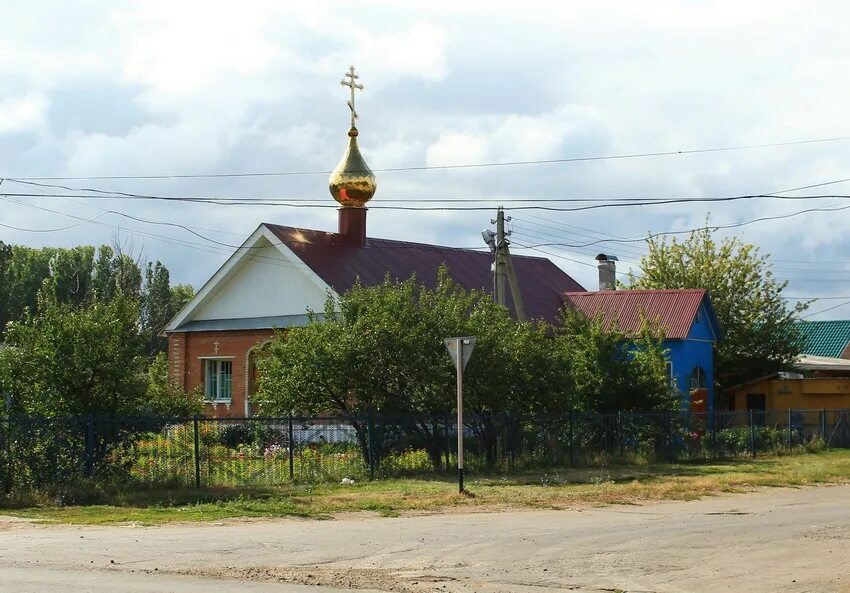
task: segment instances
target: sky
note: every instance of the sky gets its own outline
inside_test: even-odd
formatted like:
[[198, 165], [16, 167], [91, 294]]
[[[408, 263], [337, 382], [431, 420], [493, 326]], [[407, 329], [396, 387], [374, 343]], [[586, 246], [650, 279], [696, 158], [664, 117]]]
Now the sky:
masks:
[[[0, 240], [34, 246], [120, 242], [147, 259], [164, 261], [175, 280], [200, 287], [261, 221], [335, 231], [336, 217], [326, 175], [338, 163], [347, 142], [347, 90], [338, 83], [349, 65], [355, 64], [366, 88], [357, 98], [361, 150], [373, 169], [536, 161], [775, 144], [779, 146], [645, 157], [502, 166], [377, 172], [378, 190], [367, 220], [369, 236], [478, 248], [498, 205], [506, 206], [514, 254], [546, 255], [590, 290], [597, 286], [594, 257], [599, 251], [619, 256], [619, 271], [635, 270], [645, 244], [604, 241], [711, 225], [726, 225], [814, 208], [840, 208], [848, 199], [758, 200], [620, 207], [568, 212], [517, 209], [524, 205], [575, 207], [591, 202], [519, 202], [515, 200], [717, 197], [766, 193], [850, 178], [850, 140], [783, 144], [850, 136], [849, 6], [842, 2], [668, 1], [623, 2], [373, 1], [343, 2], [78, 1], [70, 11], [66, 2], [43, 0], [36, 3], [3, 3], [0, 12], [0, 193], [90, 195], [83, 188], [170, 197], [207, 196], [313, 200], [324, 208], [6, 195], [0, 206]], [[810, 320], [850, 317], [850, 210], [808, 213], [718, 231], [718, 236], [736, 235], [771, 255], [776, 276], [789, 281], [787, 296], [824, 298], [810, 307]], [[10, 179], [25, 177], [147, 176], [313, 172], [266, 176], [43, 180], [72, 190], [24, 185]], [[486, 210], [391, 210], [378, 206], [446, 206], [435, 199], [485, 200], [457, 204]], [[850, 193], [848, 182], [783, 194], [801, 196]], [[194, 232], [161, 223], [188, 225]]]

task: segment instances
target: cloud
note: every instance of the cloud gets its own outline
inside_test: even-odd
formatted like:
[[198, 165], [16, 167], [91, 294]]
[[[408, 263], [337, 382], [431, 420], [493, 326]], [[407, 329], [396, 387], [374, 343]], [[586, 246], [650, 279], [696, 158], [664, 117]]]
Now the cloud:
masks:
[[[320, 171], [333, 169], [344, 150], [348, 120], [347, 95], [338, 83], [349, 63], [358, 66], [367, 89], [358, 96], [361, 147], [372, 168], [565, 158], [757, 144], [849, 134], [850, 114], [844, 105], [850, 83], [839, 75], [849, 63], [850, 39], [842, 32], [850, 10], [843, 3], [782, 0], [772, 3], [658, 1], [653, 3], [452, 2], [444, 0], [284, 3], [270, 0], [107, 3], [91, 0], [69, 11], [62, 2], [47, 0], [37, 3], [9, 3], [0, 10], [0, 18], [11, 23], [0, 40], [0, 149], [0, 176]], [[382, 172], [375, 200], [486, 197], [490, 207], [507, 198], [612, 198], [662, 196], [716, 196], [773, 191], [847, 177], [850, 142], [829, 143], [660, 157], [461, 170]], [[541, 254], [518, 245], [559, 244], [540, 248], [583, 283], [594, 285], [593, 255], [601, 250], [619, 254], [624, 270], [641, 256], [642, 243], [588, 243], [594, 240], [701, 226], [708, 212], [718, 225], [808, 208], [809, 203], [760, 201], [561, 212], [513, 210], [516, 253]], [[251, 206], [231, 207], [118, 200], [77, 203], [35, 197], [29, 202], [65, 212], [66, 216], [4, 203], [0, 218], [33, 228], [74, 222], [66, 214], [95, 214], [105, 206], [152, 219], [190, 222], [229, 244], [264, 220], [317, 228], [335, 228], [335, 210]], [[812, 282], [811, 277], [850, 279], [843, 264], [821, 263], [847, 261], [849, 212], [815, 213], [731, 230], [775, 255], [778, 274], [790, 279], [794, 294], [848, 294], [841, 282]], [[228, 251], [194, 236], [108, 216], [105, 226], [93, 224], [55, 234], [4, 233], [3, 241], [62, 244], [109, 241], [116, 227], [144, 234], [145, 252], [168, 263], [178, 281], [203, 282]], [[328, 198], [325, 174], [246, 178], [80, 181], [77, 185], [153, 194]], [[370, 210], [370, 234], [455, 245], [476, 245], [493, 212], [401, 212]], [[847, 185], [816, 189], [843, 193]]]
[[18, 97], [12, 97], [0, 100], [0, 135], [15, 132], [27, 131], [43, 126], [45, 113], [48, 106], [47, 98], [40, 94], [33, 93]]

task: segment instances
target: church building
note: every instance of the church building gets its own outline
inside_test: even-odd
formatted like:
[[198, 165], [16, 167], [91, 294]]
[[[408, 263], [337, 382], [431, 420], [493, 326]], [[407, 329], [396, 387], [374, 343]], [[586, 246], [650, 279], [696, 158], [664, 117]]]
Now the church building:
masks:
[[[348, 290], [357, 280], [366, 285], [381, 284], [386, 276], [403, 281], [415, 274], [418, 281], [434, 286], [439, 268], [445, 264], [451, 277], [463, 288], [494, 291], [493, 258], [491, 252], [369, 237], [367, 233], [367, 205], [377, 191], [376, 179], [359, 150], [353, 92], [362, 88], [352, 66], [342, 83], [350, 88], [351, 124], [347, 149], [329, 179], [330, 194], [339, 205], [337, 232], [332, 232], [262, 223], [167, 325], [169, 377], [173, 384], [188, 391], [201, 387], [207, 402], [206, 413], [212, 416], [237, 417], [250, 416], [255, 410], [252, 401], [256, 378], [256, 350], [273, 337], [275, 331], [308, 323], [308, 311], [322, 312], [328, 295], [337, 296]], [[556, 322], [564, 303], [564, 293], [584, 291], [577, 282], [546, 258], [513, 255], [511, 262], [515, 279], [522, 296], [522, 309], [528, 318]]]

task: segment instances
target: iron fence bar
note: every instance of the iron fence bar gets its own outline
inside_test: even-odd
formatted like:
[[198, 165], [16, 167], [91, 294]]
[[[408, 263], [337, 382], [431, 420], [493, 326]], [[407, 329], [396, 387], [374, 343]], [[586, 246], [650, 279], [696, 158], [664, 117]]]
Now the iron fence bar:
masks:
[[291, 413], [288, 418], [288, 468], [290, 481], [294, 481], [294, 439], [293, 416]]
[[717, 436], [717, 411], [712, 408], [711, 426], [712, 440], [713, 458], [715, 461], [718, 459]]
[[85, 472], [87, 478], [91, 478], [93, 474], [94, 456], [94, 417], [90, 414], [86, 416], [85, 423]]
[[444, 417], [443, 420], [444, 434], [446, 442], [445, 455], [445, 469], [447, 474], [451, 472], [450, 460], [451, 452], [451, 440], [449, 430], [449, 422], [448, 417]]
[[787, 447], [790, 453], [792, 446], [792, 409], [789, 408], [787, 414], [787, 432], [788, 430], [787, 439]]
[[197, 488], [201, 488], [200, 454], [200, 446], [199, 423], [199, 419], [197, 415], [193, 419], [194, 454], [195, 486]]
[[375, 463], [373, 435], [373, 417], [371, 409], [367, 413], [367, 450], [369, 473], [369, 481], [374, 480], [375, 468]]
[[750, 441], [750, 445], [751, 457], [756, 458], [755, 439], [754, 410], [752, 408], [748, 411], [749, 415]]
[[12, 443], [12, 422], [11, 413], [7, 412], [8, 415], [6, 420], [7, 428], [7, 434], [5, 446], [6, 454], [6, 460], [3, 479], [4, 492], [7, 494], [11, 491], [14, 479], [13, 466]]

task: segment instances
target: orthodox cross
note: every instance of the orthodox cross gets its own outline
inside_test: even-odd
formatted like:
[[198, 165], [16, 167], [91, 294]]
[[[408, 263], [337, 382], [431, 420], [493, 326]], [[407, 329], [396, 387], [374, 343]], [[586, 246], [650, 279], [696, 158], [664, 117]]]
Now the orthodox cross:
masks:
[[364, 85], [359, 84], [355, 81], [359, 79], [359, 75], [355, 73], [355, 68], [353, 64], [345, 74], [345, 78], [340, 81], [341, 85], [346, 86], [350, 88], [351, 98], [347, 103], [351, 111], [351, 127], [355, 128], [355, 121], [358, 117], [355, 107], [355, 90], [364, 90]]

